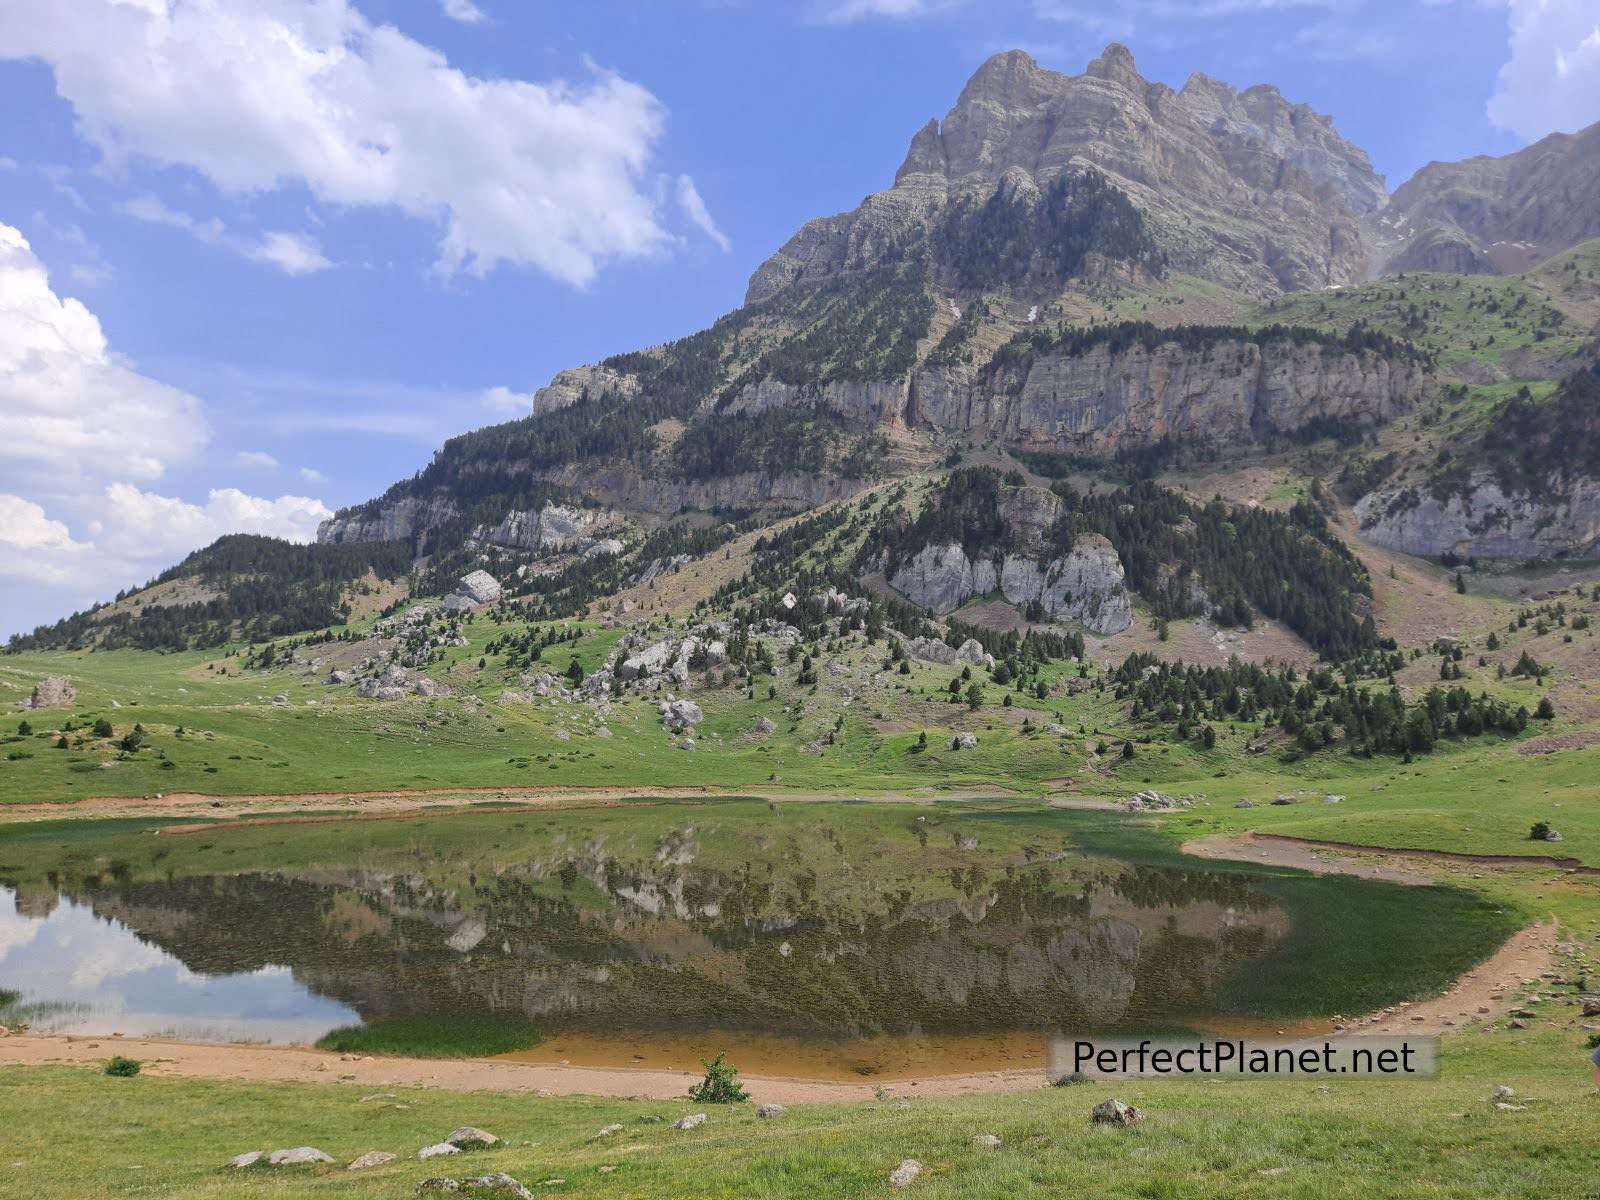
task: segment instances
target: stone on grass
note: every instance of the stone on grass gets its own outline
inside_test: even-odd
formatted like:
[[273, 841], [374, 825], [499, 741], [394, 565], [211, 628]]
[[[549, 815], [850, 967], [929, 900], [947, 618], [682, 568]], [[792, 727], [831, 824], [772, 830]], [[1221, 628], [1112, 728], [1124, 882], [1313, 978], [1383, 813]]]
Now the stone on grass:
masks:
[[977, 736], [969, 732], [958, 733], [951, 743], [951, 749], [957, 750], [976, 749], [979, 745], [979, 740]]
[[75, 688], [68, 679], [62, 676], [50, 676], [37, 682], [32, 690], [29, 706], [34, 709], [69, 706], [74, 703], [76, 697]]
[[594, 1139], [599, 1139], [609, 1137], [624, 1131], [624, 1127], [620, 1122], [605, 1126], [594, 1135]]
[[663, 701], [660, 706], [663, 722], [668, 728], [679, 731], [687, 730], [691, 731], [704, 720], [703, 711], [698, 704], [687, 700]]
[[1515, 1095], [1514, 1090], [1505, 1085], [1497, 1085], [1488, 1098], [1488, 1102], [1492, 1104], [1511, 1100]]
[[916, 1160], [906, 1158], [889, 1174], [889, 1182], [892, 1187], [899, 1188], [906, 1187], [916, 1179], [923, 1169], [922, 1164]]
[[241, 1169], [253, 1166], [265, 1159], [265, 1151], [254, 1151], [238, 1155], [232, 1159], [225, 1165], [231, 1169]]
[[463, 1150], [472, 1149], [482, 1149], [499, 1143], [500, 1139], [491, 1133], [475, 1127], [460, 1127], [449, 1134], [444, 1141]]
[[1002, 1140], [999, 1136], [991, 1134], [984, 1134], [973, 1138], [972, 1143], [975, 1147], [992, 1149], [999, 1148], [1002, 1144]]
[[418, 1152], [417, 1156], [418, 1160], [426, 1160], [436, 1156], [452, 1155], [460, 1153], [460, 1148], [448, 1142], [443, 1142], [425, 1147]]
[[1255, 807], [1254, 803], [1247, 799], [1241, 799], [1234, 807], [1237, 809], [1251, 809]]
[[784, 1106], [777, 1104], [766, 1104], [758, 1107], [756, 1111], [756, 1116], [761, 1119], [772, 1119], [783, 1115], [786, 1110]]
[[707, 1119], [706, 1114], [700, 1113], [683, 1117], [673, 1124], [676, 1130], [687, 1130], [696, 1128], [706, 1123]]
[[309, 1146], [303, 1146], [272, 1151], [268, 1161], [275, 1166], [320, 1164], [333, 1162], [334, 1158], [319, 1149]]
[[373, 1150], [363, 1154], [348, 1164], [347, 1170], [358, 1170], [384, 1166], [397, 1160], [397, 1156], [391, 1153]]
[[1125, 1126], [1144, 1120], [1144, 1114], [1140, 1109], [1115, 1099], [1110, 1099], [1096, 1105], [1092, 1111], [1091, 1119], [1093, 1124], [1101, 1124]]
[[510, 1175], [497, 1172], [475, 1178], [459, 1179], [447, 1177], [428, 1179], [418, 1184], [415, 1190], [416, 1195], [448, 1194], [480, 1198], [484, 1200], [534, 1200], [534, 1193]]

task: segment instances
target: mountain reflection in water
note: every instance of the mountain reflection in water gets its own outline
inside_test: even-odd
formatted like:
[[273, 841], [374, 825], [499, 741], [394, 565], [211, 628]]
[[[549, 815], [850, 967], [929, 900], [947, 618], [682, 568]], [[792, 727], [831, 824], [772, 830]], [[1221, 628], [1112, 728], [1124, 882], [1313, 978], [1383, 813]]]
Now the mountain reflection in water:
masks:
[[252, 873], [152, 880], [90, 880], [57, 893], [34, 886], [0, 906], [0, 987], [23, 992], [23, 999], [86, 1006], [63, 1028], [304, 1041], [340, 1024], [433, 1014], [516, 1012], [553, 1031], [675, 1034], [712, 1029], [794, 1038], [844, 1039], [883, 1034], [986, 1034], [1156, 1025], [1206, 1011], [1219, 983], [1235, 965], [1278, 948], [1289, 922], [1244, 876], [1130, 866], [1077, 855], [994, 871], [953, 868], [938, 878], [859, 884], [846, 895], [821, 895], [804, 873], [765, 863], [727, 871], [698, 867], [690, 854], [662, 853], [644, 869], [593, 853], [503, 867], [409, 873], [318, 867], [287, 874]]

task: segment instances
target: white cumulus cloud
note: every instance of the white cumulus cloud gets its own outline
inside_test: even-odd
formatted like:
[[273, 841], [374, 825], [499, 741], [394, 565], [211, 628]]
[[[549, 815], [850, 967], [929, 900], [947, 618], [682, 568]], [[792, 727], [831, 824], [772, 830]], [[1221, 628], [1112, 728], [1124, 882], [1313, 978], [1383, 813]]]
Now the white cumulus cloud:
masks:
[[1510, 57], [1501, 69], [1487, 111], [1492, 122], [1532, 142], [1552, 132], [1575, 132], [1600, 119], [1600, 0], [1509, 0], [1510, 28]]
[[110, 352], [98, 319], [77, 299], [59, 297], [51, 288], [47, 272], [17, 229], [0, 223], [0, 467], [10, 485], [42, 477], [58, 488], [99, 474], [144, 481], [160, 478], [168, 464], [189, 457], [205, 443], [208, 433], [199, 402], [189, 394], [142, 375]]
[[237, 466], [245, 469], [256, 470], [276, 470], [280, 465], [279, 461], [272, 455], [264, 451], [246, 451], [242, 450], [236, 453], [234, 461]]
[[[231, 487], [213, 489], [201, 504], [143, 487], [204, 449], [210, 437], [200, 402], [187, 393], [144, 375], [111, 351], [97, 317], [79, 301], [56, 295], [44, 267], [17, 229], [0, 223], [0, 496], [0, 635], [62, 615], [148, 579], [184, 555], [229, 532], [252, 532], [308, 542], [331, 512], [320, 500], [305, 496], [257, 497]], [[243, 451], [235, 457], [235, 467], [276, 468], [276, 459], [262, 451]]]
[[17, 495], [0, 493], [0, 575], [7, 575], [48, 585], [59, 585], [70, 581], [85, 562], [85, 556], [93, 553], [94, 547], [74, 540], [66, 524], [49, 518], [42, 506]]
[[[442, 225], [437, 268], [445, 273], [484, 274], [500, 263], [533, 267], [575, 284], [587, 283], [607, 260], [661, 254], [674, 243], [662, 221], [650, 159], [664, 128], [665, 109], [647, 89], [598, 68], [581, 84], [475, 77], [452, 67], [442, 54], [387, 25], [372, 23], [347, 0], [6, 0], [0, 7], [0, 57], [41, 60], [52, 68], [57, 89], [75, 111], [79, 133], [113, 163], [192, 167], [225, 192], [245, 196], [299, 184], [320, 200], [344, 208], [389, 207]], [[284, 252], [273, 261], [301, 261]]]
[[227, 533], [255, 533], [304, 543], [314, 539], [318, 523], [332, 516], [332, 511], [320, 501], [310, 497], [287, 495], [272, 499], [251, 496], [233, 487], [212, 489], [203, 505], [142, 490], [132, 484], [114, 483], [105, 488], [105, 505], [88, 527], [98, 547], [119, 556], [165, 566]]

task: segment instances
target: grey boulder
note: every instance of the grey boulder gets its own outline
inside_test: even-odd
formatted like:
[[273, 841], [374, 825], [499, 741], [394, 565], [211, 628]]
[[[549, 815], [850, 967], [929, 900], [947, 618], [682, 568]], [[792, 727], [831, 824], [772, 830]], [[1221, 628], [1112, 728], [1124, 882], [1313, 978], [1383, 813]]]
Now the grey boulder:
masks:
[[269, 1154], [269, 1164], [276, 1166], [321, 1164], [334, 1162], [334, 1158], [319, 1149], [308, 1145], [294, 1148], [275, 1150]]

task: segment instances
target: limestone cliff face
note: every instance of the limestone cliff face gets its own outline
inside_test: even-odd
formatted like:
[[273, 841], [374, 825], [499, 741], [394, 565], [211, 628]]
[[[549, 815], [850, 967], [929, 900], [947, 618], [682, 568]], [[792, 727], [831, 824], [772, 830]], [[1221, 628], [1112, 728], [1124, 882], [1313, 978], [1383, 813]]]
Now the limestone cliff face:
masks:
[[1600, 481], [1581, 479], [1563, 488], [1559, 498], [1538, 500], [1525, 495], [1507, 495], [1490, 476], [1475, 476], [1464, 491], [1442, 499], [1416, 489], [1380, 491], [1363, 498], [1355, 507], [1363, 539], [1405, 553], [1431, 557], [1448, 553], [1497, 560], [1551, 559], [1555, 558], [1600, 559]]
[[928, 545], [906, 562], [889, 583], [913, 602], [940, 615], [954, 611], [970, 598], [998, 590], [1008, 601], [1020, 607], [1038, 600], [1053, 619], [1077, 622], [1096, 634], [1112, 635], [1132, 625], [1131, 605], [1124, 584], [1124, 570], [1112, 543], [1097, 534], [1083, 534], [1067, 555], [1042, 560], [1019, 554], [970, 558], [958, 543]]
[[926, 368], [898, 381], [790, 385], [768, 380], [748, 385], [731, 402], [728, 412], [755, 412], [781, 406], [818, 403], [856, 421], [908, 428], [924, 426], [946, 431], [979, 432], [1007, 444], [1104, 456], [1170, 439], [1242, 447], [1273, 433], [1291, 433], [1317, 421], [1338, 420], [1373, 426], [1408, 411], [1432, 393], [1433, 379], [1422, 365], [1311, 344], [1230, 340], [1195, 349], [1173, 342], [1150, 349], [1137, 345], [1114, 351], [1103, 344], [1076, 355], [1046, 353], [988, 377], [968, 366]]
[[1261, 295], [1362, 279], [1366, 258], [1359, 218], [1383, 206], [1386, 190], [1364, 153], [1337, 135], [1329, 119], [1285, 100], [1273, 87], [1254, 87], [1242, 93], [1198, 74], [1179, 92], [1141, 78], [1127, 49], [1113, 44], [1078, 77], [1043, 70], [1021, 50], [997, 55], [980, 67], [942, 123], [932, 122], [915, 135], [892, 188], [869, 197], [852, 213], [811, 221], [753, 274], [746, 302], [760, 302], [796, 282], [863, 268], [880, 260], [885, 250], [917, 242], [949, 201], [959, 195], [986, 196], [1000, 186], [1037, 189], [1068, 170], [1092, 167], [1128, 194], [1151, 221], [1159, 244], [1175, 268]]
[[594, 535], [619, 523], [614, 514], [600, 510], [548, 504], [537, 512], [511, 511], [494, 526], [479, 526], [473, 533], [479, 541], [505, 548], [538, 553], [547, 553], [592, 545]]
[[428, 497], [408, 497], [380, 505], [370, 513], [360, 509], [343, 512], [321, 523], [318, 530], [318, 542], [341, 544], [414, 539], [418, 533], [445, 523], [459, 515], [454, 501], [444, 494]]
[[1077, 622], [1096, 634], [1112, 635], [1132, 625], [1131, 604], [1125, 586], [1125, 572], [1114, 545], [1097, 533], [1080, 534], [1065, 555], [1057, 553], [1045, 537], [1061, 514], [1061, 503], [1049, 492], [1037, 487], [1004, 488], [999, 513], [1013, 534], [1012, 545], [1004, 551], [969, 553], [957, 542], [927, 544], [898, 566], [889, 579], [890, 585], [916, 604], [940, 615], [954, 611], [971, 598], [997, 591], [1018, 608], [1038, 602], [1053, 619]]
[[546, 387], [538, 388], [534, 395], [532, 412], [535, 416], [567, 407], [587, 395], [593, 398], [610, 397], [625, 399], [633, 397], [639, 390], [639, 382], [636, 377], [622, 373], [602, 365], [592, 365], [560, 371]]

